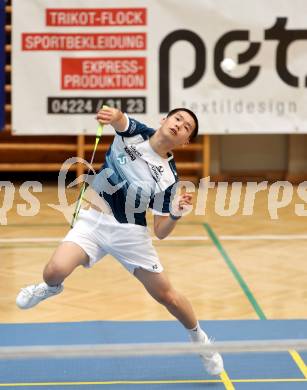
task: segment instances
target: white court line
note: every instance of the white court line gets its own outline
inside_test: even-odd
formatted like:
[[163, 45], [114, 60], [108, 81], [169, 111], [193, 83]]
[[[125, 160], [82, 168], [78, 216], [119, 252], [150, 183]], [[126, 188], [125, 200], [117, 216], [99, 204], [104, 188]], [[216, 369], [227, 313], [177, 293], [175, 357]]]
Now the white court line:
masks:
[[289, 350], [294, 350], [307, 351], [307, 339], [283, 339], [279, 340], [260, 340], [232, 341], [216, 342], [205, 345], [201, 343], [181, 342], [183, 343], [148, 343], [126, 344], [93, 344], [71, 345], [45, 345], [23, 346], [0, 346], [0, 360], [14, 359], [37, 358], [48, 358], [97, 357], [119, 357], [136, 356], [140, 357], [144, 356], [187, 355], [198, 355], [207, 352], [236, 353], [245, 352], [285, 352]]
[[219, 240], [238, 241], [243, 240], [247, 241], [252, 240], [307, 240], [307, 234], [295, 234], [291, 235], [291, 234], [284, 235], [280, 234], [276, 235], [272, 235], [268, 234], [269, 235], [227, 235], [223, 236], [223, 235], [219, 236]]
[[[295, 235], [291, 235], [286, 235], [219, 235], [219, 240], [230, 241], [235, 241], [264, 240], [307, 240], [307, 234]], [[206, 236], [171, 236], [173, 237], [168, 237], [163, 240], [176, 241], [184, 240], [191, 241], [207, 240], [210, 238]], [[158, 240], [156, 237], [154, 240]]]
[[[307, 240], [307, 234], [279, 235], [271, 235], [220, 235], [219, 238], [222, 241], [244, 241], [265, 240], [269, 241], [280, 240]], [[40, 237], [36, 238], [0, 238], [0, 244], [19, 243], [56, 243], [60, 242], [63, 238], [55, 237]], [[165, 238], [163, 241], [205, 241], [210, 240], [208, 236], [202, 235], [204, 236], [173, 236]], [[157, 237], [153, 237], [153, 240], [158, 241]]]
[[6, 238], [0, 239], [0, 244], [3, 243], [36, 243], [55, 242], [59, 242], [63, 239], [62, 238], [54, 237], [44, 237], [34, 238], [30, 238], [24, 237], [26, 238]]

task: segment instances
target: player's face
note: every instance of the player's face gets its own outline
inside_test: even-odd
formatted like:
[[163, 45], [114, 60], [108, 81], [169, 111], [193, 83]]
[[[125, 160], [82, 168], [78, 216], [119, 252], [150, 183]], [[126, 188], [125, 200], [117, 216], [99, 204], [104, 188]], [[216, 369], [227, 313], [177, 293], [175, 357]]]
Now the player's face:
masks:
[[190, 114], [184, 111], [179, 111], [168, 117], [163, 119], [161, 129], [163, 132], [163, 134], [173, 141], [174, 146], [183, 145], [188, 143], [191, 135], [195, 127], [194, 119], [190, 115]]

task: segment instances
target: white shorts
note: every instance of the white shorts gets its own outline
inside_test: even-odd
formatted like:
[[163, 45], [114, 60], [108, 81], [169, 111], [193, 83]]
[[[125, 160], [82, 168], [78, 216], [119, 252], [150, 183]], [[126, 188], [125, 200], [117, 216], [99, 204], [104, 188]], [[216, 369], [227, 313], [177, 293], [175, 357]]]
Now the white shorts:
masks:
[[88, 210], [81, 209], [75, 226], [71, 229], [63, 240], [63, 242], [68, 241], [73, 242], [80, 246], [89, 256], [89, 262], [88, 267], [92, 267], [97, 262], [106, 255], [110, 254], [118, 260], [129, 272], [134, 273], [135, 269], [139, 268], [157, 273], [163, 272], [163, 268], [159, 260], [157, 253], [152, 244], [152, 240], [149, 234], [147, 227], [128, 223], [120, 223], [111, 215], [105, 214], [92, 208]]

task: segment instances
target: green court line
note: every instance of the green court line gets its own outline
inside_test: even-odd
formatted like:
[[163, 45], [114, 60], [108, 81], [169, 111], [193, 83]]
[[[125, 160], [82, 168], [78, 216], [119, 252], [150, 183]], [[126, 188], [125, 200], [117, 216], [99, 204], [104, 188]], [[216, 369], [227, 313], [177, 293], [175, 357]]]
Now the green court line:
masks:
[[[68, 382], [39, 382], [17, 383], [0, 383], [0, 387], [36, 387], [40, 386], [44, 387], [53, 386], [72, 386], [101, 385], [133, 385], [166, 384], [173, 385], [180, 384], [204, 384], [223, 383], [221, 379], [203, 380], [154, 380], [134, 381], [130, 380], [114, 381], [88, 381], [80, 382], [82, 381]], [[307, 379], [299, 378], [277, 378], [275, 379], [232, 379], [232, 383], [288, 383], [307, 382]]]
[[255, 298], [252, 292], [237, 269], [232, 261], [224, 249], [219, 240], [217, 236], [212, 229], [209, 224], [205, 223], [204, 226], [209, 236], [215, 245], [225, 261], [232, 273], [244, 292], [257, 314], [260, 319], [267, 319], [264, 313]]
[[[265, 315], [243, 278], [226, 252], [220, 242], [217, 236], [214, 232], [208, 223], [203, 225], [207, 232], [209, 236], [221, 254], [226, 263], [237, 281], [240, 285], [248, 299], [252, 305], [257, 314], [260, 319], [265, 320], [267, 319]], [[305, 363], [299, 354], [295, 351], [288, 351], [290, 355], [296, 364], [306, 381], [307, 377], [307, 367]]]

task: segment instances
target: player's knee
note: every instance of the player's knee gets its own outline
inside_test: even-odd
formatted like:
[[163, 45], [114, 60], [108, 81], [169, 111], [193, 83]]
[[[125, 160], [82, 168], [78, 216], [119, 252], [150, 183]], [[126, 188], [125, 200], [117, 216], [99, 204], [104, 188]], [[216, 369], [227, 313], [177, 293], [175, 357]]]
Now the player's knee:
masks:
[[167, 307], [177, 307], [178, 305], [178, 294], [173, 290], [168, 290], [161, 292], [157, 298], [158, 302], [162, 304]]
[[43, 278], [44, 280], [47, 284], [51, 284], [60, 277], [61, 278], [65, 273], [62, 266], [59, 264], [55, 262], [51, 262], [47, 264], [43, 272]]

